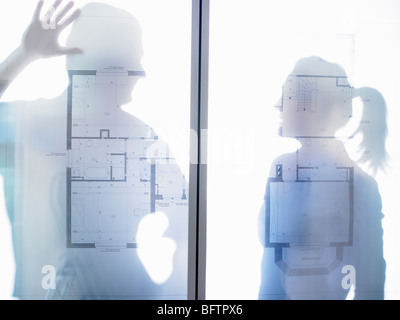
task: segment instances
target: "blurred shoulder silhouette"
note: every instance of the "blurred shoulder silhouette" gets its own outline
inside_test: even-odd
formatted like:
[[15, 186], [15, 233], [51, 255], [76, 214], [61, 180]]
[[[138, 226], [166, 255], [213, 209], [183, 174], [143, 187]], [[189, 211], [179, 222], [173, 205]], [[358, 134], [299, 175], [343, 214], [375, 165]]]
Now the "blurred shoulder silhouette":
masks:
[[[309, 57], [299, 60], [285, 81], [279, 107], [282, 122], [279, 133], [282, 137], [297, 139], [301, 146], [295, 153], [280, 156], [272, 164], [266, 190], [264, 204], [260, 212], [259, 227], [260, 240], [264, 247], [261, 269], [262, 279], [259, 294], [259, 299], [384, 299], [385, 263], [383, 254], [382, 205], [377, 184], [374, 179], [360, 168], [357, 163], [366, 163], [373, 174], [384, 169], [386, 156], [385, 143], [387, 133], [385, 100], [379, 92], [372, 88], [352, 88], [343, 67], [317, 57]], [[351, 120], [353, 112], [353, 100], [360, 97], [362, 104], [362, 118], [355, 133], [347, 136], [338, 136], [338, 132]], [[355, 162], [348, 154], [345, 142], [361, 133], [360, 156]]]

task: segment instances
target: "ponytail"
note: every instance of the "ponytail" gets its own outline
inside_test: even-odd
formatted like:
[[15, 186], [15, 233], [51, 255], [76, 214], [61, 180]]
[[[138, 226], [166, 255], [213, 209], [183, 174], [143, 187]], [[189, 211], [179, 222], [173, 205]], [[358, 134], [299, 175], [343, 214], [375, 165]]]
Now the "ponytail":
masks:
[[362, 119], [358, 128], [354, 134], [361, 133], [363, 137], [359, 147], [362, 154], [358, 161], [358, 162], [366, 164], [372, 169], [373, 175], [377, 173], [378, 169], [385, 169], [387, 155], [386, 150], [387, 125], [386, 122], [386, 103], [380, 92], [375, 89], [368, 87], [362, 87], [364, 88], [354, 89], [353, 97], [360, 97], [363, 103]]

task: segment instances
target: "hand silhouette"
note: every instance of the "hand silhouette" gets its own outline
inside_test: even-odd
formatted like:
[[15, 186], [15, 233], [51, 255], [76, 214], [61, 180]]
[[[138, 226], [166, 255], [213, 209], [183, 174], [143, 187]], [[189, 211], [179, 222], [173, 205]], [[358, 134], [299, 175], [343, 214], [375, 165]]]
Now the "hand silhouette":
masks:
[[80, 13], [79, 8], [71, 13], [70, 12], [75, 3], [71, 1], [65, 6], [57, 12], [57, 10], [62, 3], [62, 0], [56, 0], [54, 4], [49, 9], [42, 19], [41, 14], [44, 2], [43, 0], [39, 0], [31, 22], [25, 32], [22, 38], [21, 45], [10, 54], [5, 61], [0, 64], [0, 99], [8, 87], [21, 72], [32, 62], [39, 59], [65, 55], [78, 54], [83, 52], [78, 48], [70, 48], [64, 47], [59, 44], [59, 37], [62, 31], [79, 17]]
[[68, 48], [60, 46], [59, 41], [59, 36], [64, 29], [79, 17], [81, 11], [78, 9], [71, 13], [70, 12], [75, 2], [70, 1], [66, 6], [57, 12], [57, 10], [60, 6], [63, 0], [56, 0], [52, 7], [51, 6], [42, 19], [41, 14], [44, 1], [40, 0], [38, 3], [31, 22], [24, 34], [22, 38], [22, 47], [27, 57], [31, 60], [69, 54], [75, 54], [82, 53], [82, 50], [75, 48]]

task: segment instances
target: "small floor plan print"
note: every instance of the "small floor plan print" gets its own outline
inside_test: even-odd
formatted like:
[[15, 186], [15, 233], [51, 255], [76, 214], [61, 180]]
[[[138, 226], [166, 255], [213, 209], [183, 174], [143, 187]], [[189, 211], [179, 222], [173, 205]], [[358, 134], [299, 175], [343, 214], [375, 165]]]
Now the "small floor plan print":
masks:
[[67, 170], [67, 222], [68, 247], [89, 248], [105, 246], [137, 247], [136, 232], [141, 219], [146, 215], [154, 213], [160, 208], [176, 206], [180, 210], [187, 210], [187, 187], [185, 178], [170, 155], [166, 146], [149, 126], [121, 109], [126, 102], [140, 73], [107, 71], [103, 72], [89, 71], [70, 71], [70, 80], [68, 110], [68, 140], [69, 164]]

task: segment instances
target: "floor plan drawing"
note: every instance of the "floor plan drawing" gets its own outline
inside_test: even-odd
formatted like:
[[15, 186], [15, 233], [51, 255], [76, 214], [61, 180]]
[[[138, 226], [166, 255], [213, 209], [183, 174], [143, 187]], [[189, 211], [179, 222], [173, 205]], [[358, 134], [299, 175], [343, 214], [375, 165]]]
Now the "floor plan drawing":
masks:
[[187, 187], [185, 179], [165, 145], [151, 127], [120, 109], [132, 92], [133, 85], [140, 73], [109, 70], [103, 72], [91, 71], [70, 71], [70, 80], [68, 110], [68, 153], [69, 157], [67, 171], [67, 247], [88, 248], [113, 246], [133, 248], [137, 247], [136, 232], [141, 219], [145, 216], [165, 207], [172, 207], [178, 210], [187, 210]]
[[[279, 108], [282, 115], [281, 136], [296, 138], [302, 147], [295, 152], [281, 156], [273, 163], [265, 197], [266, 219], [265, 246], [275, 248], [275, 261], [287, 275], [329, 274], [341, 261], [343, 247], [352, 245], [354, 210], [353, 190], [354, 168], [342, 143], [334, 137], [334, 128], [340, 127], [343, 120], [351, 116], [352, 89], [346, 77], [313, 75], [290, 75], [283, 87], [282, 103]], [[333, 107], [335, 112], [329, 113]]]

